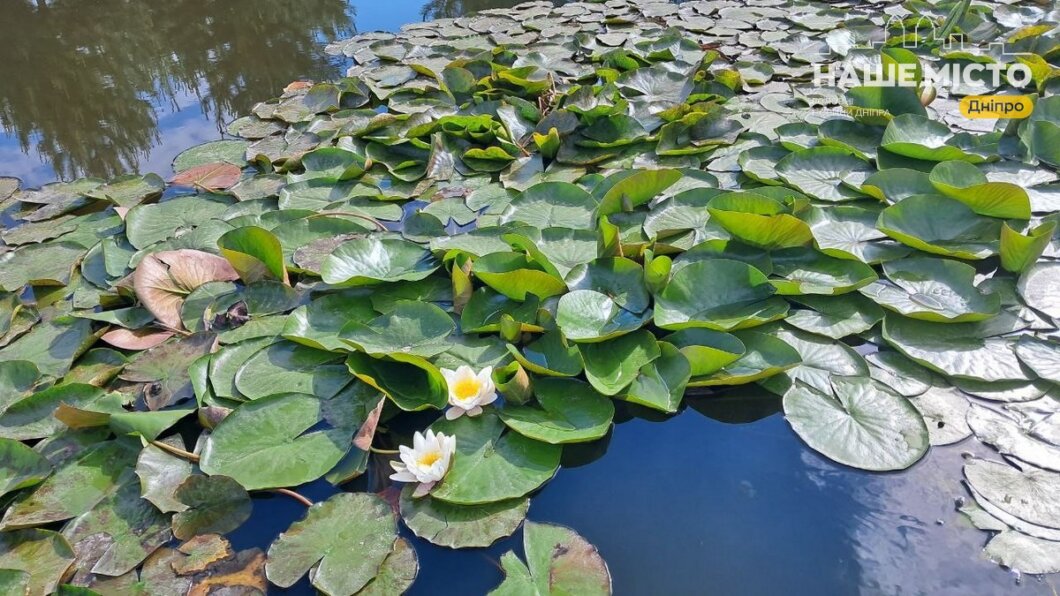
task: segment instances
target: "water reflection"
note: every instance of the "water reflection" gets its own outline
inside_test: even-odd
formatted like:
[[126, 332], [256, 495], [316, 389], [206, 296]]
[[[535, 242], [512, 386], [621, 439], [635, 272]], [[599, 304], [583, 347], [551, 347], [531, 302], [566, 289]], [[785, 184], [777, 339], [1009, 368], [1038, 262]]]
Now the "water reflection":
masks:
[[[335, 76], [341, 67], [328, 61], [322, 51], [323, 41], [351, 34], [353, 10], [344, 0], [168, 0], [164, 2], [140, 2], [132, 0], [18, 0], [4, 4], [4, 19], [0, 19], [0, 38], [11, 41], [0, 64], [0, 122], [9, 138], [0, 140], [4, 174], [23, 176], [31, 184], [83, 174], [107, 177], [133, 170], [158, 170], [147, 158], [166, 133], [197, 118], [213, 128], [166, 140], [177, 151], [199, 141], [199, 136], [216, 137], [224, 121], [246, 112], [255, 102], [275, 96], [288, 82], [299, 77], [326, 78]], [[45, 167], [14, 155], [16, 150], [42, 161]]]
[[[430, 20], [444, 18], [453, 18], [492, 8], [508, 8], [527, 1], [528, 0], [430, 0], [422, 7], [421, 14], [424, 20]], [[554, 2], [559, 5], [564, 2]]]

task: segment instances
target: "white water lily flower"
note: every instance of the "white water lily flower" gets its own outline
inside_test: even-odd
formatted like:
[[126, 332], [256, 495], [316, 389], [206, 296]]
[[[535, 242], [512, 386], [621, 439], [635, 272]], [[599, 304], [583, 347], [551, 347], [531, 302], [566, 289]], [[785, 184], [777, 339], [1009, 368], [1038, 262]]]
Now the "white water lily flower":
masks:
[[395, 472], [389, 479], [402, 482], [415, 482], [419, 483], [413, 494], [417, 498], [424, 496], [443, 478], [449, 469], [457, 438], [428, 430], [425, 436], [418, 431], [414, 433], [412, 448], [403, 445], [398, 448], [401, 462], [391, 461], [391, 465]]
[[446, 380], [449, 392], [449, 403], [452, 407], [446, 411], [446, 419], [453, 420], [463, 415], [476, 416], [482, 413], [484, 406], [494, 402], [497, 398], [496, 388], [492, 380], [492, 367], [487, 367], [476, 374], [471, 367], [464, 365], [454, 371], [449, 369], [442, 368], [441, 372]]

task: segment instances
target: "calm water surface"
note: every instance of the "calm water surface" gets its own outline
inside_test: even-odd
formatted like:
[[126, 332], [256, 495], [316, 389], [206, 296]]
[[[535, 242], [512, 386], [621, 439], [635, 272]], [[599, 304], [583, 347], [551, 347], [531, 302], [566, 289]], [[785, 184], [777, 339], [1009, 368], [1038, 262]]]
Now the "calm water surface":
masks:
[[[980, 556], [987, 534], [971, 529], [954, 510], [954, 498], [965, 494], [959, 482], [962, 450], [974, 449], [972, 443], [933, 449], [925, 459], [902, 474], [873, 475], [841, 467], [805, 448], [782, 418], [778, 399], [749, 392], [740, 396], [692, 398], [684, 412], [668, 419], [644, 410], [619, 407], [621, 422], [606, 441], [566, 451], [563, 470], [532, 501], [530, 519], [570, 525], [599, 548], [612, 569], [616, 594], [647, 595], [717, 594], [775, 595], [926, 594], [937, 595], [1056, 594], [1049, 583], [1026, 577], [1022, 582]], [[0, 39], [9, 40], [0, 68], [0, 175], [21, 177], [27, 187], [80, 175], [111, 176], [133, 170], [169, 175], [171, 158], [189, 146], [221, 137], [224, 124], [297, 78], [325, 79], [341, 75], [346, 62], [323, 54], [324, 42], [359, 31], [396, 29], [403, 23], [514, 4], [518, 0], [165, 0], [11, 0], [3, 4]], [[499, 556], [510, 549], [520, 550], [521, 533], [488, 549], [457, 552], [416, 541], [422, 569], [412, 594], [483, 594], [500, 582]], [[231, 535], [236, 548], [263, 547], [305, 511], [300, 505], [282, 497], [258, 498], [254, 520]], [[382, 466], [374, 466], [351, 489], [379, 490]], [[335, 491], [323, 482], [300, 489], [317, 500]], [[306, 581], [283, 593], [312, 594]]]

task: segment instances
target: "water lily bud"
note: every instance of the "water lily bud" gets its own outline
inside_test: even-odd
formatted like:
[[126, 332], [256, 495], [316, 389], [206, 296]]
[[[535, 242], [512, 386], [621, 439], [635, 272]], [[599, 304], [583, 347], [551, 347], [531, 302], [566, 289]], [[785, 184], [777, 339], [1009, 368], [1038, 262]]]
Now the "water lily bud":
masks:
[[527, 403], [532, 396], [531, 379], [519, 362], [514, 361], [506, 366], [494, 371], [493, 377], [497, 390], [503, 394], [506, 402], [521, 405]]
[[919, 98], [922, 105], [927, 106], [933, 102], [937, 95], [937, 91], [933, 85], [927, 84], [919, 90]]

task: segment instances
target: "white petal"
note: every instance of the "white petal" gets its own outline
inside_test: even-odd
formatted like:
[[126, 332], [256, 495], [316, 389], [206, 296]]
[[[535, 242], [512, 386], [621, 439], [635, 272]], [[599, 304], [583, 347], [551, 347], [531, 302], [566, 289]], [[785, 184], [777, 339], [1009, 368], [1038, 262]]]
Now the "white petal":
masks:
[[447, 420], [455, 420], [461, 417], [465, 413], [464, 409], [458, 406], [453, 406], [446, 410], [445, 416]]
[[480, 415], [483, 411], [483, 408], [480, 406], [475, 406], [475, 407], [467, 411], [468, 416], [473, 417]]
[[418, 480], [416, 476], [407, 471], [401, 471], [390, 475], [390, 479], [395, 481], [411, 483], [412, 482], [417, 482]]
[[415, 498], [420, 498], [428, 494], [435, 484], [435, 482], [429, 482], [425, 483], [418, 485], [414, 492], [412, 496]]

